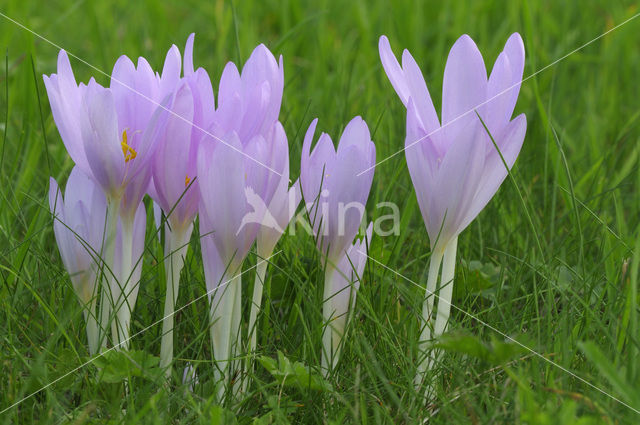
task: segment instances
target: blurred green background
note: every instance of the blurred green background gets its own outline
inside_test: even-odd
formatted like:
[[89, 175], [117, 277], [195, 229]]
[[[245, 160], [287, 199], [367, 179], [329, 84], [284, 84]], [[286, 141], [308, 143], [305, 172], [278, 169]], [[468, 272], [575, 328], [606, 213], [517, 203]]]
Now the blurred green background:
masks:
[[[460, 311], [453, 311], [449, 334], [439, 343], [444, 352], [434, 380], [434, 396], [427, 400], [412, 388], [421, 293], [417, 286], [370, 260], [339, 369], [319, 388], [295, 384], [261, 365], [256, 368], [253, 387], [241, 400], [218, 407], [206, 382], [212, 367], [203, 299], [177, 314], [175, 386], [159, 385], [153, 370], [130, 359], [110, 358], [116, 368], [126, 363], [132, 390], [126, 391], [117, 376], [109, 381], [93, 364], [82, 368], [0, 415], [2, 423], [186, 423], [417, 423], [432, 414], [431, 423], [580, 423], [640, 423], [640, 374], [637, 279], [639, 259], [640, 171], [638, 165], [640, 102], [640, 17], [561, 60], [554, 62], [640, 12], [633, 1], [450, 1], [446, 2], [288, 1], [56, 1], [2, 0], [0, 23], [0, 135], [3, 139], [0, 180], [0, 411], [82, 364], [87, 358], [82, 314], [57, 252], [46, 197], [49, 175], [64, 182], [72, 166], [53, 122], [41, 76], [55, 72], [58, 45], [107, 74], [119, 55], [144, 56], [158, 70], [171, 43], [182, 49], [189, 33], [196, 32], [194, 63], [207, 69], [215, 87], [226, 62], [242, 63], [260, 42], [284, 57], [285, 87], [281, 119], [289, 137], [292, 177], [298, 174], [302, 136], [313, 117], [335, 140], [352, 116], [361, 115], [371, 127], [379, 161], [404, 147], [404, 110], [380, 66], [377, 48], [379, 35], [387, 34], [397, 55], [407, 47], [421, 67], [438, 110], [447, 50], [463, 32], [474, 38], [490, 68], [511, 32], [520, 32], [526, 47], [525, 78], [515, 112], [528, 115], [527, 137], [513, 173], [477, 220], [460, 237], [454, 304], [598, 387], [600, 391], [523, 349]], [[322, 275], [312, 239], [302, 233], [281, 240], [282, 252], [272, 263], [258, 338], [261, 355], [276, 359], [278, 349], [290, 360], [314, 368], [319, 365]], [[400, 234], [373, 240], [369, 255], [417, 283], [424, 284], [430, 249], [402, 153], [377, 167], [367, 212], [375, 218], [377, 202], [397, 202], [401, 215]], [[131, 333], [138, 332], [161, 317], [164, 287], [157, 263], [162, 251], [157, 237], [149, 232], [143, 279]], [[184, 272], [179, 307], [205, 293], [199, 251], [194, 239]], [[160, 326], [136, 336], [131, 345], [139, 353], [158, 354]], [[192, 393], [178, 381], [187, 360], [198, 366], [199, 382]], [[91, 76], [107, 85], [107, 76], [72, 58], [76, 79], [86, 82]]]

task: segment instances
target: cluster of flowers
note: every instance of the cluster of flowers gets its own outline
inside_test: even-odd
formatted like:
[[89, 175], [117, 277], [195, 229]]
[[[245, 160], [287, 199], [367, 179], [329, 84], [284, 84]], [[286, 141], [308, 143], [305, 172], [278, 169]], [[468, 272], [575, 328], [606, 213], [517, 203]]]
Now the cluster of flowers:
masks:
[[[374, 174], [376, 151], [366, 122], [357, 116], [346, 125], [336, 149], [330, 137], [324, 132], [311, 150], [317, 123], [314, 119], [304, 137], [299, 179], [290, 181], [288, 139], [279, 118], [284, 86], [283, 59], [277, 60], [264, 45], [257, 46], [241, 71], [228, 62], [221, 76], [216, 101], [209, 76], [203, 68], [193, 69], [193, 35], [188, 37], [183, 58], [175, 45], [169, 50], [161, 73], [156, 73], [143, 57], [136, 65], [124, 55], [114, 65], [109, 88], [91, 79], [88, 84], [77, 84], [66, 53], [59, 52], [57, 73], [44, 77], [52, 113], [65, 146], [75, 165], [66, 183], [64, 199], [56, 181], [51, 177], [49, 200], [54, 219], [54, 230], [61, 256], [84, 310], [90, 354], [95, 354], [109, 346], [128, 348], [131, 317], [138, 293], [147, 224], [143, 198], [148, 194], [157, 206], [156, 226], [164, 226], [166, 289], [160, 362], [170, 375], [173, 353], [173, 317], [182, 269], [197, 215], [209, 304], [211, 341], [220, 393], [229, 388], [231, 376], [244, 367], [234, 360], [256, 349], [256, 325], [268, 261], [302, 199], [325, 270], [323, 305], [324, 325], [322, 359], [323, 371], [332, 370], [339, 358], [342, 339], [367, 258], [373, 227], [369, 224], [362, 239], [357, 239]], [[382, 65], [407, 110], [406, 159], [433, 249], [424, 305], [422, 343], [442, 333], [448, 320], [454, 270], [457, 237], [494, 195], [519, 153], [527, 124], [523, 114], [511, 121], [524, 66], [524, 47], [518, 34], [512, 35], [497, 60], [489, 79], [479, 50], [467, 35], [454, 44], [445, 68], [441, 125], [419, 68], [406, 49], [400, 66], [384, 36], [379, 40]], [[255, 242], [258, 259], [248, 324], [242, 327], [242, 264]], [[442, 272], [435, 326], [430, 322], [441, 262]], [[429, 368], [426, 355], [419, 365], [419, 373]]]

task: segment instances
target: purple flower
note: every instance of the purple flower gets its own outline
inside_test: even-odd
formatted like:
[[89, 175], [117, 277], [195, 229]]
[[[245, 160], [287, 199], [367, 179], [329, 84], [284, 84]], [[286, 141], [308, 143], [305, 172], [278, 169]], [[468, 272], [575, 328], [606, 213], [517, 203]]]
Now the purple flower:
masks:
[[83, 306], [89, 305], [96, 294], [98, 267], [102, 250], [106, 212], [106, 199], [101, 190], [76, 166], [72, 170], [66, 185], [66, 196], [64, 197], [55, 179], [50, 178], [49, 199], [50, 210], [54, 217], [54, 233], [64, 265], [68, 272], [75, 291]]
[[284, 75], [283, 60], [281, 55], [278, 63], [266, 46], [262, 44], [256, 47], [245, 64], [241, 76], [235, 64], [229, 61], [221, 75], [218, 98], [217, 121], [221, 127], [221, 132], [225, 134], [235, 130], [243, 146], [255, 136], [260, 134], [264, 136], [270, 131], [274, 123], [278, 120], [282, 99], [284, 83]]
[[[177, 80], [166, 83], [167, 89], [173, 87], [174, 95], [164, 131], [159, 134], [158, 146], [153, 161], [152, 169], [154, 190], [152, 195], [165, 213], [169, 215], [168, 219], [172, 227], [185, 227], [193, 221], [197, 212], [199, 199], [197, 175], [197, 155], [200, 142], [212, 124], [212, 116], [215, 109], [214, 97], [210, 79], [203, 67], [193, 71], [192, 59], [194, 35], [192, 33], [187, 41], [184, 57], [184, 75], [180, 80], [180, 64], [177, 65]], [[173, 77], [176, 73], [174, 64], [169, 75]], [[160, 86], [166, 85], [161, 81]]]
[[375, 146], [371, 139], [367, 125], [361, 117], [356, 117], [349, 122], [342, 134], [336, 151], [329, 135], [322, 133], [312, 153], [310, 150], [317, 123], [317, 119], [312, 122], [305, 136], [302, 153], [300, 181], [302, 193], [314, 232], [317, 238], [318, 249], [331, 261], [337, 262], [351, 244], [358, 231], [371, 186], [374, 173], [372, 167], [375, 162]]
[[[72, 171], [66, 185], [66, 193], [64, 197], [55, 180], [50, 177], [49, 202], [51, 211], [54, 216], [54, 232], [63, 263], [68, 272], [75, 291], [81, 303], [85, 308], [85, 316], [90, 352], [93, 354], [97, 352], [99, 344], [99, 334], [96, 313], [96, 304], [98, 297], [98, 285], [102, 263], [101, 259], [105, 237], [107, 202], [104, 194], [94, 181], [86, 176], [77, 165]], [[130, 276], [126, 276], [117, 257], [113, 269], [103, 273], [113, 273], [127, 295], [127, 301], [133, 309], [136, 300], [141, 267], [141, 258], [143, 253], [146, 218], [144, 206], [140, 205], [136, 213], [134, 224], [133, 263], [137, 265]], [[122, 225], [118, 222], [118, 232], [115, 243], [117, 252], [122, 250]], [[102, 299], [102, 303], [110, 301]]]
[[[149, 184], [150, 172], [149, 166], [154, 150], [158, 132], [162, 130], [165, 117], [164, 108], [157, 106], [160, 102], [169, 100], [160, 98], [159, 80], [146, 61], [140, 57], [137, 70], [129, 59], [123, 56], [117, 61], [112, 74], [111, 88], [104, 88], [92, 78], [87, 85], [76, 83], [66, 52], [61, 49], [58, 59], [58, 73], [43, 77], [49, 98], [54, 119], [69, 154], [79, 168], [98, 183], [108, 197], [119, 200], [123, 198], [123, 214], [133, 215]], [[167, 62], [172, 61], [170, 51]]]
[[404, 49], [401, 67], [395, 57], [385, 36], [380, 37], [379, 50], [383, 66], [394, 88], [407, 108], [407, 130], [405, 152], [408, 166], [433, 249], [437, 246], [441, 249], [467, 227], [493, 196], [506, 176], [507, 171], [478, 115], [489, 130], [509, 168], [513, 166], [522, 145], [526, 129], [526, 117], [522, 114], [511, 120], [518, 95], [524, 67], [524, 45], [519, 34], [513, 33], [498, 57], [488, 79], [482, 56], [472, 39], [467, 34], [459, 38], [451, 49], [444, 72], [441, 122], [438, 117], [420, 69], [408, 51]]

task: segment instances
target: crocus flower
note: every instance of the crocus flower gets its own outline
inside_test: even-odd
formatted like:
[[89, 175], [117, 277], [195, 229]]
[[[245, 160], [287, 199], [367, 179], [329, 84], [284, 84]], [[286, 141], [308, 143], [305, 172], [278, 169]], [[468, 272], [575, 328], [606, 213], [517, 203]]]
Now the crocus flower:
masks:
[[[157, 108], [157, 103], [152, 103], [148, 100], [151, 90], [146, 90], [144, 83], [153, 84], [146, 79], [155, 77], [145, 61], [141, 59], [138, 69], [133, 71], [126, 65], [126, 60], [121, 57], [114, 68], [113, 78], [122, 83], [113, 85], [111, 89], [103, 87], [92, 78], [87, 85], [81, 83], [77, 84], [66, 52], [61, 50], [58, 57], [58, 73], [50, 76], [43, 76], [51, 106], [53, 116], [65, 146], [75, 164], [101, 187], [107, 197], [120, 201], [129, 183], [138, 177], [140, 173], [146, 173], [153, 153], [157, 132], [162, 129], [164, 117], [163, 108]], [[126, 90], [129, 98], [124, 100]], [[137, 102], [129, 100], [140, 97]], [[137, 203], [131, 211], [136, 211]], [[139, 95], [132, 90], [141, 91]]]
[[438, 117], [420, 69], [408, 51], [403, 51], [401, 67], [394, 55], [385, 36], [380, 37], [379, 47], [382, 64], [394, 88], [407, 109], [407, 130], [405, 148], [407, 163], [433, 251], [427, 285], [427, 298], [423, 307], [424, 330], [421, 340], [431, 339], [430, 328], [426, 323], [432, 312], [433, 300], [440, 264], [444, 260], [438, 310], [433, 336], [438, 336], [444, 331], [449, 315], [455, 265], [457, 237], [479, 213], [493, 196], [515, 162], [523, 142], [526, 129], [526, 117], [522, 114], [511, 120], [518, 95], [524, 69], [524, 46], [520, 35], [515, 33], [508, 39], [488, 78], [482, 56], [472, 39], [467, 34], [459, 38], [451, 49], [444, 71], [441, 122]]
[[51, 211], [54, 216], [54, 233], [63, 263], [70, 277], [73, 287], [80, 302], [84, 308], [84, 317], [86, 322], [89, 351], [92, 355], [98, 352], [100, 338], [96, 313], [99, 264], [103, 245], [106, 211], [106, 200], [101, 190], [78, 167], [74, 167], [68, 179], [66, 186], [66, 195], [64, 199], [55, 179], [50, 178], [49, 197], [49, 203]]
[[333, 270], [331, 281], [332, 286], [328, 300], [330, 315], [330, 329], [331, 343], [327, 355], [331, 363], [331, 368], [335, 367], [340, 357], [342, 346], [342, 341], [351, 311], [355, 304], [357, 294], [363, 274], [368, 254], [368, 245], [371, 240], [373, 227], [373, 223], [370, 223], [363, 238], [355, 241], [353, 245], [347, 249], [344, 255]]
[[[159, 134], [160, 138], [152, 166], [154, 191], [149, 191], [168, 219], [165, 228], [165, 254], [166, 290], [161, 347], [160, 366], [166, 369], [167, 376], [171, 373], [170, 365], [173, 357], [173, 328], [175, 304], [179, 293], [179, 280], [193, 227], [193, 222], [197, 213], [199, 198], [197, 175], [197, 155], [199, 143], [212, 123], [210, 118], [215, 108], [213, 92], [209, 76], [203, 68], [193, 69], [192, 57], [194, 36], [192, 33], [187, 41], [184, 56], [184, 75], [179, 81], [169, 84], [175, 91], [164, 131]], [[177, 74], [180, 77], [180, 67], [178, 63]], [[176, 73], [172, 69], [171, 76]]]
[[[63, 262], [70, 276], [75, 292], [85, 309], [84, 314], [87, 325], [87, 331], [90, 354], [97, 353], [101, 338], [105, 338], [104, 333], [106, 329], [102, 327], [102, 335], [98, 325], [96, 311], [98, 296], [97, 285], [100, 279], [99, 275], [103, 266], [101, 259], [103, 249], [107, 209], [107, 202], [104, 194], [94, 181], [85, 174], [76, 166], [72, 170], [66, 185], [66, 194], [64, 198], [55, 179], [50, 178], [49, 201], [51, 211], [54, 216], [54, 232]], [[104, 273], [113, 273], [122, 287], [128, 302], [134, 305], [137, 295], [137, 285], [130, 284], [139, 280], [141, 269], [140, 259], [143, 253], [146, 216], [144, 206], [141, 205], [136, 213], [134, 224], [134, 236], [133, 253], [135, 266], [132, 277], [124, 276], [120, 262], [117, 258], [112, 270], [104, 270]], [[117, 250], [122, 249], [122, 224], [119, 222], [115, 245]], [[109, 302], [104, 298], [101, 303]], [[128, 327], [129, 323], [122, 323]]]
[[335, 312], [330, 299], [334, 289], [335, 270], [351, 245], [361, 223], [373, 178], [373, 166], [375, 162], [375, 146], [371, 139], [367, 124], [359, 117], [354, 117], [346, 127], [341, 137], [336, 151], [330, 137], [325, 132], [321, 135], [314, 149], [310, 154], [311, 145], [317, 124], [317, 119], [312, 122], [305, 136], [302, 150], [300, 184], [306, 207], [323, 261], [325, 273], [323, 304], [323, 316], [326, 326], [323, 332], [323, 345], [322, 360], [323, 368], [328, 372], [329, 364], [333, 366], [337, 348], [332, 345], [334, 330], [330, 323]]
[[[210, 270], [206, 279], [211, 296], [212, 342], [221, 376], [226, 376], [230, 369], [226, 360], [235, 354], [240, 322], [240, 279], [234, 277], [223, 290], [216, 290], [223, 278], [235, 275], [256, 238], [260, 225], [269, 215], [278, 228], [284, 222], [278, 211], [276, 215], [270, 214], [278, 209], [272, 202], [273, 198], [279, 199], [282, 194], [280, 184], [285, 164], [288, 168], [288, 155], [286, 136], [278, 120], [282, 98], [284, 79], [282, 56], [277, 63], [274, 56], [263, 44], [254, 49], [240, 74], [234, 63], [228, 63], [222, 73], [211, 132], [225, 137], [207, 137], [199, 148], [198, 167], [199, 190], [201, 194], [200, 213], [200, 232], [204, 239], [201, 243], [205, 268]], [[254, 325], [261, 297], [264, 274], [263, 270], [260, 282], [254, 286], [254, 302], [252, 306], [250, 332]], [[265, 249], [273, 239], [273, 234], [265, 236], [263, 245]], [[224, 165], [220, 170], [214, 170], [214, 163]], [[224, 162], [233, 157], [230, 163]]]
[[258, 134], [265, 136], [271, 130], [274, 123], [278, 120], [282, 99], [284, 83], [284, 75], [283, 60], [281, 55], [278, 62], [266, 46], [262, 44], [256, 47], [245, 64], [241, 75], [233, 61], [227, 64], [221, 76], [218, 95], [217, 121], [223, 134], [235, 130], [243, 146]]
[[256, 247], [258, 259], [256, 266], [256, 276], [254, 282], [253, 295], [249, 319], [249, 353], [256, 348], [256, 319], [261, 306], [263, 289], [268, 263], [267, 259], [271, 256], [276, 245], [294, 215], [301, 198], [299, 184], [289, 187], [289, 157], [288, 142], [283, 128], [278, 121], [273, 129], [266, 145], [272, 149], [272, 169], [280, 174], [270, 172], [266, 174], [265, 179], [264, 198], [254, 197], [254, 210], [261, 223], [257, 234]]
[[[256, 237], [260, 221], [257, 219], [242, 223], [242, 219], [253, 211], [246, 199], [254, 193], [248, 181], [252, 167], [258, 158], [251, 159], [245, 155], [237, 134], [234, 132], [223, 137], [224, 144], [212, 139], [205, 139], [199, 148], [197, 172], [201, 197], [200, 210], [200, 228], [203, 259], [205, 270], [210, 269], [205, 275], [208, 290], [210, 297], [212, 346], [219, 371], [218, 378], [228, 378], [228, 362], [236, 354], [240, 322], [241, 279], [239, 272], [242, 264]], [[222, 281], [226, 284], [218, 288]], [[220, 386], [219, 395], [224, 387]]]
[[[122, 219], [123, 233], [122, 249], [118, 253], [121, 268], [128, 281], [132, 275], [133, 242], [135, 214], [149, 185], [151, 160], [153, 156], [158, 133], [162, 131], [166, 115], [166, 106], [170, 100], [167, 96], [160, 101], [162, 81], [171, 81], [171, 50], [162, 77], [157, 77], [143, 58], [139, 60], [137, 70], [129, 59], [121, 56], [114, 67], [111, 88], [102, 87], [92, 78], [87, 85], [76, 83], [66, 52], [61, 51], [58, 58], [58, 73], [44, 79], [51, 105], [53, 115], [67, 150], [77, 166], [97, 183], [105, 193], [107, 201], [107, 218], [104, 253], [103, 258], [108, 268], [113, 270], [116, 259], [115, 242], [119, 215]], [[103, 297], [109, 301], [101, 305], [101, 325], [105, 326], [112, 308], [116, 317], [113, 329], [115, 342], [126, 340], [128, 331], [117, 323], [121, 318], [120, 309], [125, 308], [125, 316], [130, 314], [131, 301], [123, 299], [122, 289], [113, 274], [108, 285], [103, 285]]]
[[342, 134], [336, 151], [329, 135], [323, 132], [312, 152], [310, 151], [317, 123], [317, 118], [312, 122], [305, 136], [302, 151], [300, 181], [302, 193], [314, 232], [319, 250], [330, 262], [337, 263], [352, 242], [359, 229], [373, 179], [373, 166], [375, 162], [375, 146], [371, 139], [367, 125], [361, 117], [355, 117], [348, 124]]

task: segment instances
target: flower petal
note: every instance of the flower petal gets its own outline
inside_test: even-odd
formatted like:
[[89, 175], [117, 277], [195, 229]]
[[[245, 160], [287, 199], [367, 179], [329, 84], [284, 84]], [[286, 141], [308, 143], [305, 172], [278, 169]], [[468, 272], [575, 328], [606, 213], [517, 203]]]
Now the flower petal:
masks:
[[113, 96], [110, 90], [102, 87], [91, 81], [85, 93], [82, 106], [86, 115], [82, 122], [82, 131], [85, 153], [93, 176], [97, 182], [107, 194], [115, 195], [123, 183], [124, 175], [124, 158], [120, 144], [118, 132], [118, 124]]
[[405, 106], [407, 106], [410, 92], [403, 70], [397, 60], [391, 49], [390, 44], [386, 36], [382, 35], [379, 40], [379, 53], [383, 67], [393, 87]]
[[455, 43], [450, 51], [444, 71], [442, 109], [442, 124], [445, 128], [446, 137], [450, 142], [456, 140], [462, 130], [477, 118], [474, 112], [486, 99], [487, 89], [487, 77], [483, 58], [473, 40], [467, 35], [463, 35]]

